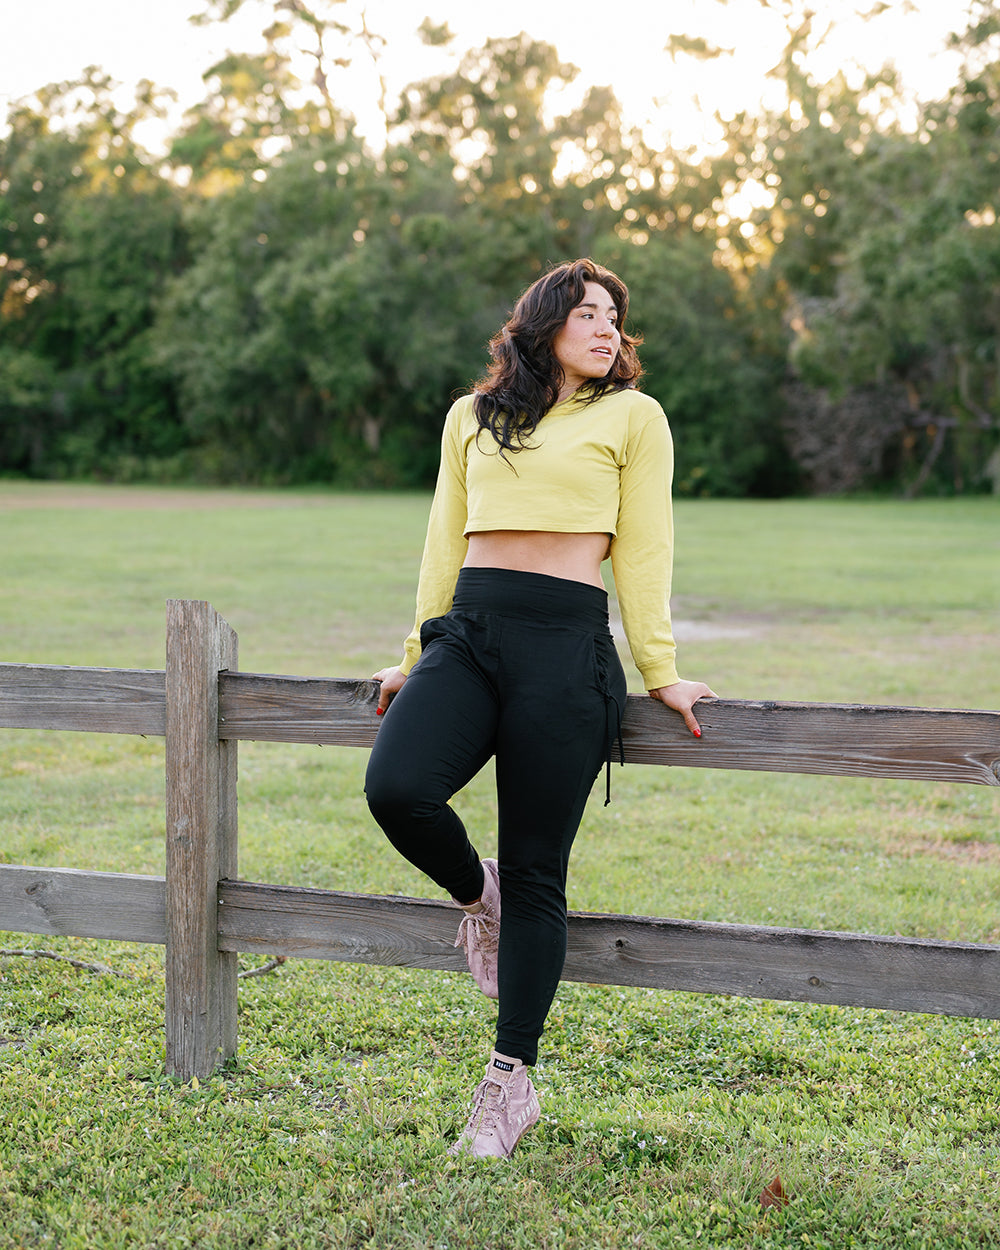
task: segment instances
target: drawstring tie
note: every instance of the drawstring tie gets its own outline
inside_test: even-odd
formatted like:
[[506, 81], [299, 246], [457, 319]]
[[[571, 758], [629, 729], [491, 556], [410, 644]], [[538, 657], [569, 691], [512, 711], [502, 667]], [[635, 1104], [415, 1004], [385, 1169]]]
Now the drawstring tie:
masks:
[[[625, 765], [624, 748], [622, 734], [622, 716], [617, 702], [606, 689], [604, 693], [605, 707], [605, 731], [607, 747], [606, 764], [606, 796], [604, 806], [608, 806], [611, 801], [611, 782], [613, 743], [617, 739], [621, 767]], [[610, 717], [610, 708], [613, 703], [616, 716], [616, 732], [612, 736]]]

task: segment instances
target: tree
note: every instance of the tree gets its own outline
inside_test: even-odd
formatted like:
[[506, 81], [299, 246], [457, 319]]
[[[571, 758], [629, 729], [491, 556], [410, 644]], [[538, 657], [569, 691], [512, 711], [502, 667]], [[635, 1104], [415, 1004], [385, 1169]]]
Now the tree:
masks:
[[37, 474], [90, 472], [130, 458], [165, 454], [176, 448], [177, 425], [167, 379], [150, 367], [143, 345], [162, 284], [184, 254], [179, 201], [174, 189], [160, 177], [134, 137], [138, 124], [159, 112], [158, 96], [148, 82], [140, 85], [134, 108], [122, 113], [113, 103], [111, 82], [97, 70], [88, 70], [80, 80], [49, 86], [11, 110], [9, 134], [0, 146], [0, 250], [6, 259], [0, 274], [0, 341], [11, 371], [2, 399], [6, 432], [1, 450], [5, 466]]
[[706, 496], [779, 495], [794, 489], [798, 478], [784, 448], [782, 433], [775, 409], [783, 362], [758, 335], [754, 307], [738, 289], [730, 272], [713, 260], [714, 240], [705, 234], [661, 232], [640, 243], [611, 239], [601, 250], [608, 263], [626, 280], [639, 327], [646, 339], [640, 353], [646, 372], [642, 385], [665, 406], [675, 440], [675, 492], [680, 495]]
[[[229, 55], [203, 76], [214, 88], [206, 100], [191, 111], [188, 127], [175, 154], [178, 160], [200, 170], [208, 159], [227, 168], [244, 169], [290, 146], [288, 141], [323, 132], [341, 141], [353, 129], [354, 118], [336, 104], [333, 84], [338, 71], [351, 66], [356, 50], [361, 49], [371, 58], [378, 84], [379, 105], [388, 126], [385, 82], [379, 70], [379, 57], [386, 40], [368, 25], [366, 5], [348, 0], [271, 0], [273, 19], [262, 32], [264, 51]], [[190, 20], [197, 25], [228, 21], [243, 8], [245, 0], [204, 0], [205, 8]], [[295, 70], [300, 61], [312, 70], [309, 82], [303, 82]]]
[[903, 478], [911, 495], [936, 480], [939, 487], [954, 490], [989, 486], [983, 472], [1000, 430], [997, 345], [1000, 337], [1000, 228], [996, 221], [997, 172], [1000, 149], [1000, 43], [995, 20], [977, 24], [962, 38], [981, 60], [976, 73], [967, 72], [945, 100], [924, 105], [916, 134], [873, 135], [851, 171], [853, 177], [840, 197], [845, 201], [840, 250], [831, 269], [831, 289], [820, 298], [804, 299], [792, 361], [801, 382], [820, 389], [822, 418], [840, 412], [856, 421], [860, 410], [856, 397], [867, 396], [873, 411], [866, 428], [880, 427], [883, 439], [872, 441], [867, 461], [842, 461], [849, 470], [839, 485], [850, 487], [867, 481]]
[[492, 242], [479, 213], [463, 203], [456, 182], [406, 149], [387, 154], [384, 169], [351, 140], [327, 148], [319, 159], [313, 146], [288, 153], [262, 183], [249, 183], [214, 201], [206, 222], [209, 231], [195, 263], [172, 284], [156, 331], [160, 357], [177, 380], [185, 423], [215, 472], [242, 480], [425, 483], [433, 474], [440, 426], [448, 396], [482, 370], [484, 342], [496, 299], [487, 280], [477, 275], [473, 258]]
[[[764, 324], [779, 311], [787, 324], [789, 377], [784, 390], [786, 436], [809, 482], [815, 489], [839, 490], [904, 481], [912, 494], [938, 474], [938, 486], [959, 490], [985, 484], [982, 469], [996, 440], [996, 235], [994, 230], [998, 133], [995, 7], [986, 2], [977, 21], [956, 43], [975, 50], [976, 66], [944, 101], [924, 105], [915, 133], [901, 126], [896, 75], [885, 70], [852, 87], [843, 75], [817, 84], [801, 66], [801, 54], [812, 31], [808, 17], [792, 33], [779, 71], [787, 91], [787, 107], [776, 113], [737, 116], [728, 124], [728, 152], [690, 182], [728, 260], [743, 272]], [[740, 222], [729, 209], [751, 187], [759, 204]]]
[[[587, 253], [623, 272], [646, 339], [647, 386], [668, 408], [677, 441], [677, 491], [692, 494], [778, 493], [794, 488], [982, 489], [997, 441], [1000, 242], [997, 212], [999, 18], [991, 0], [973, 0], [967, 29], [954, 37], [966, 55], [962, 79], [944, 99], [924, 104], [915, 131], [902, 125], [893, 73], [814, 82], [803, 59], [822, 34], [803, 0], [779, 0], [791, 32], [778, 72], [785, 87], [785, 105], [728, 119], [725, 149], [709, 158], [649, 143], [625, 123], [613, 89], [596, 86], [564, 117], [550, 103], [577, 73], [552, 46], [521, 35], [466, 52], [455, 70], [412, 84], [391, 116], [383, 81], [377, 88], [393, 143], [373, 151], [337, 102], [337, 73], [355, 57], [370, 56], [377, 78], [382, 39], [369, 28], [361, 0], [274, 0], [260, 49], [230, 54], [206, 73], [206, 98], [188, 113], [165, 163], [152, 160], [137, 141], [138, 124], [159, 110], [158, 92], [142, 84], [133, 109], [116, 108], [108, 80], [97, 69], [16, 106], [0, 150], [0, 467], [33, 474], [194, 475], [206, 480], [427, 484], [433, 476], [441, 421], [450, 397], [482, 374], [486, 343], [522, 288], [551, 263]], [[674, 36], [669, 55], [725, 56], [698, 36]], [[226, 20], [244, 0], [206, 0], [204, 20]], [[423, 23], [428, 43], [448, 44], [448, 28]]]

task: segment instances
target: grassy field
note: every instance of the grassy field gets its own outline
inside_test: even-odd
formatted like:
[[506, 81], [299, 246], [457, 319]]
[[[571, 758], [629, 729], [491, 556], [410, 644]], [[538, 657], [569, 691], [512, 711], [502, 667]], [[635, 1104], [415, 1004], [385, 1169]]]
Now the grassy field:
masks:
[[[0, 933], [4, 949], [43, 948], [112, 970], [104, 974], [55, 960], [0, 955], [0, 1246], [560, 1248], [1000, 1246], [999, 1026], [991, 1022], [572, 985], [562, 986], [543, 1041], [538, 1076], [544, 1116], [508, 1165], [454, 1163], [444, 1154], [490, 1047], [493, 1009], [464, 976], [294, 961], [240, 985], [240, 1053], [229, 1071], [199, 1085], [170, 1083], [162, 1074], [162, 950]], [[0, 660], [162, 668], [165, 598], [208, 598], [238, 632], [243, 670], [360, 677], [395, 659], [408, 628], [427, 497], [165, 491], [0, 483]], [[675, 612], [684, 675], [705, 678], [723, 696], [999, 709], [1000, 500], [685, 502], [678, 506]], [[1000, 942], [998, 791], [978, 787], [632, 767], [616, 772], [614, 805], [591, 804], [574, 851], [570, 901], [573, 908]], [[149, 873], [163, 870], [163, 743], [140, 739], [5, 731], [0, 737], [0, 861]], [[362, 803], [363, 751], [244, 743], [240, 748], [241, 876], [333, 888], [427, 895], [434, 890], [387, 848]], [[492, 778], [484, 774], [459, 799], [483, 854], [492, 850]], [[762, 1209], [758, 1196], [776, 1174], [794, 1196], [785, 1208]]]

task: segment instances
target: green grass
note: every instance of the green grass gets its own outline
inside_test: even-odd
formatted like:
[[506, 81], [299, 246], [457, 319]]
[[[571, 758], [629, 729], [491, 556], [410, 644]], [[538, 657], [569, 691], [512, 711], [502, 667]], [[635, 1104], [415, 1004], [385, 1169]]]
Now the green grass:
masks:
[[[544, 1117], [506, 1166], [456, 1164], [444, 1154], [490, 1047], [493, 1010], [464, 976], [297, 961], [240, 984], [240, 1051], [229, 1070], [196, 1087], [166, 1080], [162, 1060], [162, 950], [6, 934], [2, 947], [41, 947], [113, 967], [114, 978], [46, 960], [0, 957], [0, 1246], [435, 1247], [991, 1247], [999, 1244], [998, 1026], [992, 1022], [573, 985], [561, 987], [543, 1042], [538, 1074]], [[165, 598], [208, 598], [240, 633], [243, 670], [361, 677], [393, 659], [408, 628], [427, 497], [128, 490], [0, 483], [0, 660], [162, 668]], [[911, 503], [838, 501], [680, 503], [675, 601], [683, 671], [730, 697], [1000, 708], [995, 626], [1000, 599], [1000, 501], [984, 499]], [[980, 787], [633, 767], [616, 771], [614, 805], [591, 804], [574, 853], [570, 902], [575, 908], [1000, 942], [998, 792]], [[139, 738], [5, 731], [0, 737], [0, 861], [162, 873], [163, 743]], [[386, 847], [362, 803], [364, 752], [245, 743], [240, 746], [241, 876], [296, 884], [427, 895], [435, 891]], [[492, 779], [484, 774], [459, 799], [483, 852], [491, 850]], [[758, 1195], [776, 1173], [795, 1197], [784, 1210], [763, 1211]]]

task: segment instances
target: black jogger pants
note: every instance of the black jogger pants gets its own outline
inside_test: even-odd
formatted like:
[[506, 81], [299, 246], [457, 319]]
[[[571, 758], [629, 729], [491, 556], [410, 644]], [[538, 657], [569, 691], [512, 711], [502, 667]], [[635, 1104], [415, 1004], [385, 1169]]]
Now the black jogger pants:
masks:
[[462, 823], [449, 804], [452, 797], [495, 755], [498, 805], [498, 857], [502, 904], [499, 961], [498, 1051], [529, 1064], [536, 1062], [538, 1041], [562, 971], [566, 949], [566, 875], [570, 851], [591, 788], [619, 733], [627, 686], [609, 630], [606, 592], [591, 585], [539, 574], [493, 569], [462, 569], [449, 614], [423, 623], [421, 658], [384, 715], [369, 762], [365, 788], [370, 809], [395, 848], [459, 902], [471, 902], [483, 893], [483, 869]]

